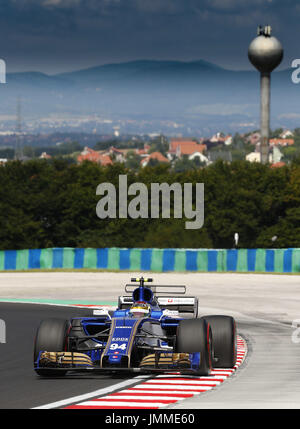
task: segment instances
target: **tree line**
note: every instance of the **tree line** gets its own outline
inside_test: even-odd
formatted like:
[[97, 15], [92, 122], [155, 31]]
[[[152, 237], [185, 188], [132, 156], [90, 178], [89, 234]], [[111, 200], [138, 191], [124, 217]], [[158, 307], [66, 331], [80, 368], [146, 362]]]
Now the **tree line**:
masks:
[[[53, 158], [52, 160], [32, 160], [25, 162], [11, 161], [0, 167], [0, 249], [16, 249], [58, 247], [145, 247], [172, 248], [233, 248], [235, 232], [239, 233], [239, 248], [271, 248], [300, 247], [300, 162], [295, 161], [288, 166], [277, 168], [244, 161], [236, 161], [229, 164], [219, 161], [207, 167], [180, 171], [176, 171], [166, 164], [132, 170], [119, 163], [105, 167], [87, 161], [79, 165], [71, 164], [66, 160]], [[140, 182], [146, 184], [149, 190], [152, 183], [194, 183], [204, 183], [205, 195], [204, 227], [196, 230], [185, 230], [185, 222], [189, 219], [160, 219], [99, 219], [96, 214], [96, 206], [100, 197], [96, 195], [96, 188], [100, 183], [109, 182], [117, 187], [120, 174], [126, 174], [128, 178], [128, 187], [131, 183]]]

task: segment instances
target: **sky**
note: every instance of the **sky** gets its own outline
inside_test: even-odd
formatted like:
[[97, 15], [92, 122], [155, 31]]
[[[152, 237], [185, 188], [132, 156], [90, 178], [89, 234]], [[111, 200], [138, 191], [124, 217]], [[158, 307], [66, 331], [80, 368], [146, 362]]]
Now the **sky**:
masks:
[[247, 57], [247, 50], [250, 42], [256, 35], [257, 26], [269, 24], [273, 29], [273, 34], [282, 42], [285, 52], [284, 60], [281, 67], [289, 67], [293, 59], [300, 58], [300, 36], [299, 32], [300, 0], [0, 0], [0, 58], [6, 61], [8, 72], [31, 71], [38, 71], [50, 74], [81, 69], [104, 64], [144, 59], [173, 60], [190, 61], [204, 59], [229, 69], [239, 70], [252, 69]]

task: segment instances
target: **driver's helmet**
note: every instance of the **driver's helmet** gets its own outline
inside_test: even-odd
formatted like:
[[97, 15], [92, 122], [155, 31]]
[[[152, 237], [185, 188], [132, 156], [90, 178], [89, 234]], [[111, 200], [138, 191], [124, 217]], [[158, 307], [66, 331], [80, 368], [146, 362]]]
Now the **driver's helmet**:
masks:
[[140, 301], [133, 304], [130, 309], [129, 312], [133, 317], [138, 317], [136, 318], [142, 317], [146, 317], [150, 316], [151, 309], [150, 305], [145, 302], [141, 301]]

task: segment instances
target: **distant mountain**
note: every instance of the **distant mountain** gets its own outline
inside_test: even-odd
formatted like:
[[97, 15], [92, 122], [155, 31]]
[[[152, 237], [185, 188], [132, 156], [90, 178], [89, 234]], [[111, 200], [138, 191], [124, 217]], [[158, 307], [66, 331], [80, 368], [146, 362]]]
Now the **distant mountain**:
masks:
[[154, 80], [160, 82], [164, 79], [185, 79], [189, 77], [195, 78], [200, 73], [214, 73], [222, 71], [223, 69], [211, 63], [201, 60], [193, 62], [165, 61], [142, 60], [124, 63], [110, 64], [58, 75], [60, 77], [78, 84], [90, 86], [92, 84], [104, 84], [115, 83], [121, 80], [125, 80], [128, 82], [142, 82]]
[[[1, 97], [0, 114], [14, 114], [16, 110], [16, 97], [21, 96], [23, 100], [23, 109], [27, 116], [38, 116], [53, 113], [67, 113], [75, 115], [99, 114], [114, 119], [140, 119], [151, 121], [172, 120], [191, 126], [218, 128], [221, 123], [231, 129], [242, 123], [258, 123], [259, 113], [259, 74], [255, 71], [231, 71], [202, 60], [188, 62], [172, 61], [141, 60], [123, 63], [105, 65], [72, 72], [50, 75], [36, 72], [12, 73], [7, 75], [7, 85], [0, 85]], [[291, 82], [291, 70], [284, 70], [272, 74], [272, 126], [298, 126], [300, 122], [300, 87]]]

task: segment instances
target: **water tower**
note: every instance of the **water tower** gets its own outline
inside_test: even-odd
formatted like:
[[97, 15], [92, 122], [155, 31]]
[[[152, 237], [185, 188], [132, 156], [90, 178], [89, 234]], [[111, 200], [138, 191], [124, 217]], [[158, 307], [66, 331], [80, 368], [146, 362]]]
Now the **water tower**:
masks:
[[271, 72], [281, 63], [283, 56], [283, 49], [281, 44], [275, 37], [271, 36], [271, 26], [260, 27], [258, 29], [258, 36], [250, 43], [248, 51], [248, 58], [255, 68], [260, 72], [261, 78], [261, 162], [265, 165], [268, 161], [269, 135], [270, 129], [270, 86]]

